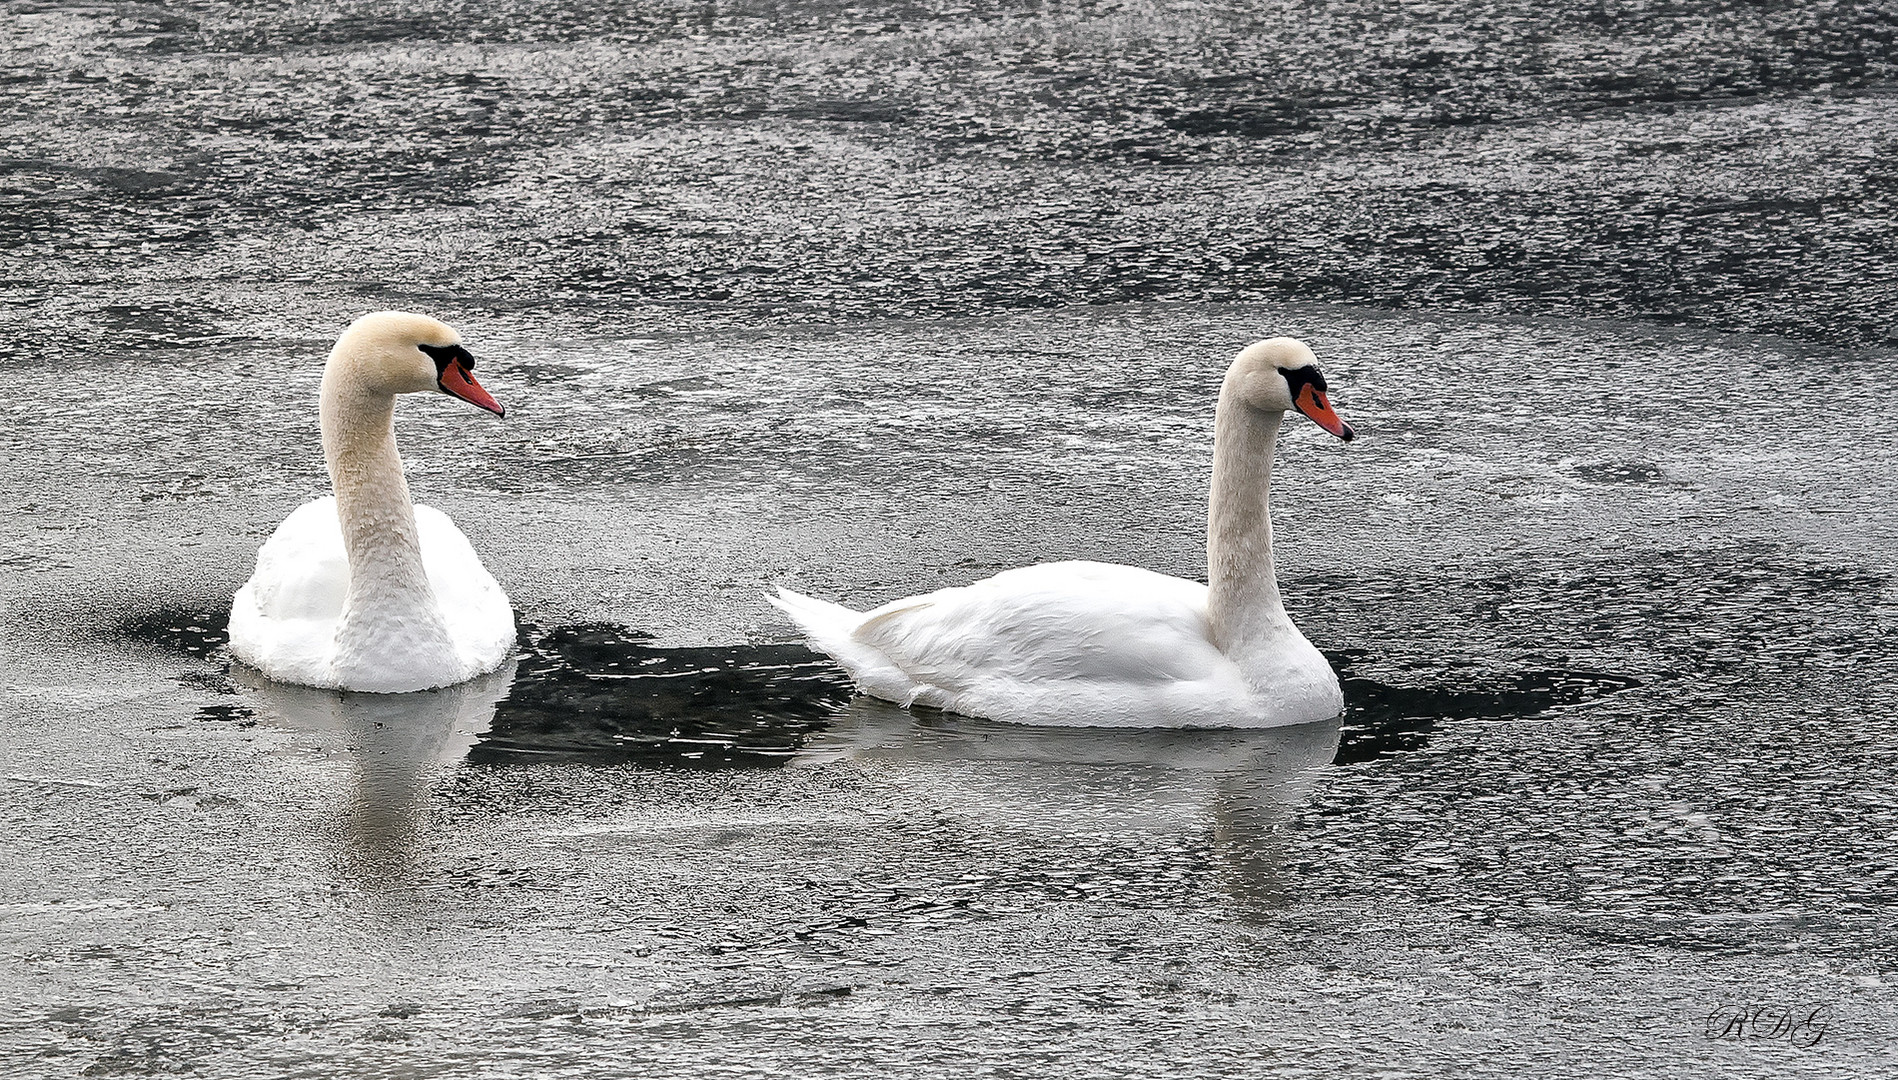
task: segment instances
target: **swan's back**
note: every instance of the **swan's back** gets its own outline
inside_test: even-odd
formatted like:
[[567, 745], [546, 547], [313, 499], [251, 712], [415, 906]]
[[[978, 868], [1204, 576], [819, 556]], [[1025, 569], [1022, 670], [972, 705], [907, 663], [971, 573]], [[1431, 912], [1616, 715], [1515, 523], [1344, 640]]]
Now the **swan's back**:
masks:
[[869, 612], [855, 631], [856, 639], [897, 660], [919, 678], [934, 683], [961, 681], [974, 671], [990, 678], [1050, 680], [1112, 680], [1136, 683], [1205, 678], [1219, 667], [1220, 655], [1206, 643], [1206, 586], [1134, 567], [1073, 560], [1014, 569], [976, 583], [897, 601]]
[[1079, 561], [1044, 564], [1011, 570], [977, 583], [900, 600], [863, 614], [785, 591], [774, 599], [820, 648], [838, 659], [866, 692], [887, 699], [1013, 722], [1085, 726], [1247, 726], [1252, 701], [1238, 669], [1207, 639], [1206, 586], [1134, 567]]

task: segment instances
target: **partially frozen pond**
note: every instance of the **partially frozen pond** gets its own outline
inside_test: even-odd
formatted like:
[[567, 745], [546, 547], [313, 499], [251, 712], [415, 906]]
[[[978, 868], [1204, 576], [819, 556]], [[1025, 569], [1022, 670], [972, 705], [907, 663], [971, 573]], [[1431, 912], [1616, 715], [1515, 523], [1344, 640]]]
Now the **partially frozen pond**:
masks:
[[[1889, 4], [1181, 3], [413, 3], [77, 5], [12, 2], [0, 52], [0, 1076], [1101, 1076], [1887, 1077], [1898, 1074], [1898, 736], [1898, 370], [1892, 366], [1896, 15]], [[1252, 734], [1037, 730], [899, 710], [857, 698], [761, 598], [775, 584], [862, 605], [1044, 559], [1093, 558], [1201, 575], [1213, 394], [1234, 351], [1275, 333], [1311, 341], [1358, 442], [1288, 421], [1274, 484], [1280, 573], [1293, 616], [1344, 677], [1340, 721]], [[417, 496], [454, 516], [517, 606], [520, 655], [492, 676], [446, 692], [383, 699], [268, 686], [228, 664], [223, 611], [274, 524], [324, 488], [314, 406], [322, 356], [344, 324], [377, 307], [423, 310], [460, 326], [506, 421], [443, 398], [404, 400], [397, 425]]]
[[[1477, 1058], [1515, 1076], [1569, 1054], [1626, 1077], [1693, 1066], [1750, 1075], [1876, 1075], [1893, 1047], [1892, 831], [1894, 544], [1890, 368], [1870, 354], [1598, 323], [1414, 318], [1336, 308], [1197, 305], [1056, 310], [989, 320], [545, 341], [523, 320], [464, 326], [509, 419], [496, 422], [444, 398], [404, 400], [397, 420], [418, 496], [453, 513], [517, 601], [523, 653], [510, 668], [454, 692], [382, 698], [270, 687], [229, 668], [218, 647], [222, 604], [273, 523], [322, 484], [312, 408], [321, 340], [264, 340], [68, 370], [17, 365], [0, 375], [6, 517], [7, 907], [9, 1052], [39, 1071], [200, 1069], [220, 1075], [347, 1074], [371, 1058], [449, 1074], [581, 1070], [607, 1062], [950, 1075], [971, 1059], [1069, 1074], [1160, 1071], [1187, 1052], [1204, 1074], [1371, 1072], [1400, 1055], [1428, 1072]], [[1096, 557], [1198, 575], [1212, 390], [1233, 344], [1281, 330], [1312, 340], [1361, 439], [1345, 448], [1298, 420], [1288, 427], [1275, 491], [1287, 602], [1344, 675], [1350, 709], [1339, 723], [1248, 734], [1040, 731], [899, 710], [852, 696], [761, 599], [774, 581], [866, 603], [1040, 558]], [[1747, 1003], [1828, 1006], [1825, 1038], [1809, 1049], [1706, 1037], [1710, 1012]]]

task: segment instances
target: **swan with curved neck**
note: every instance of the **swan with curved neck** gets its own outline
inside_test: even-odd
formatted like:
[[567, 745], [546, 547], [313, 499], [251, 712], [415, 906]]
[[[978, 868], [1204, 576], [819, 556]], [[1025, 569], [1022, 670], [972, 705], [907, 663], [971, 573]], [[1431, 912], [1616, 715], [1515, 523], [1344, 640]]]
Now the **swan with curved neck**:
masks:
[[1275, 575], [1268, 499], [1273, 454], [1284, 413], [1295, 409], [1346, 442], [1355, 436], [1329, 404], [1325, 381], [1309, 348], [1292, 338], [1256, 342], [1238, 354], [1225, 376], [1216, 411], [1207, 547], [1209, 585], [1133, 567], [1082, 561], [1052, 563], [1011, 570], [971, 585], [895, 600], [865, 614], [783, 589], [769, 599], [795, 621], [814, 647], [836, 658], [864, 692], [880, 698], [1005, 721], [1052, 725], [1155, 727], [1268, 727], [1324, 719], [1342, 711], [1342, 689], [1322, 654], [1297, 630], [1284, 608]]
[[424, 315], [381, 311], [358, 319], [340, 336], [325, 365], [319, 408], [325, 458], [335, 495], [308, 503], [289, 515], [260, 550], [254, 574], [234, 597], [229, 636], [232, 653], [273, 680], [334, 689], [395, 693], [452, 685], [493, 669], [508, 656], [514, 641], [514, 620], [507, 598], [454, 524], [441, 512], [412, 503], [394, 438], [393, 417], [396, 395], [438, 390], [501, 416], [505, 410], [471, 375], [474, 362], [454, 328]]

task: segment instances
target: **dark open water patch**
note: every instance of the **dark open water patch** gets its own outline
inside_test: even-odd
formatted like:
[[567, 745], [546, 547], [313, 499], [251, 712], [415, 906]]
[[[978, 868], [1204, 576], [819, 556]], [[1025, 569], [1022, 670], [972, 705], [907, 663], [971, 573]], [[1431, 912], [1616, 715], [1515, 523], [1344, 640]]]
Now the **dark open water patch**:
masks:
[[[826, 729], [855, 694], [848, 678], [827, 657], [795, 644], [656, 647], [649, 635], [612, 623], [586, 623], [548, 628], [522, 623], [514, 677], [487, 730], [467, 755], [472, 764], [494, 764], [523, 761], [684, 766], [692, 768], [771, 767], [788, 761]], [[1418, 671], [1415, 685], [1394, 685], [1352, 673], [1355, 667], [1375, 666], [1376, 658], [1364, 650], [1339, 650], [1327, 655], [1343, 682], [1347, 701], [1343, 733], [1334, 764], [1351, 765], [1422, 749], [1441, 724], [1464, 720], [1498, 721], [1538, 716], [1643, 685], [1633, 676], [1582, 670], [1525, 670], [1492, 674], [1473, 680], [1467, 671]], [[224, 652], [226, 612], [164, 606], [121, 620], [116, 636], [230, 666]], [[199, 709], [199, 721], [250, 724], [255, 713], [243, 705], [220, 702]], [[179, 681], [222, 694], [237, 692], [222, 672], [188, 671]]]
[[[530, 757], [592, 763], [664, 763], [699, 767], [770, 766], [788, 760], [824, 729], [855, 693], [848, 679], [831, 660], [800, 645], [755, 645], [687, 648], [654, 648], [645, 636], [611, 624], [587, 624], [546, 630], [523, 627], [524, 655], [511, 692], [500, 704], [491, 731], [471, 750], [469, 761], [487, 763]], [[1465, 672], [1424, 673], [1422, 686], [1396, 686], [1349, 674], [1356, 653], [1332, 656], [1348, 698], [1343, 739], [1334, 764], [1352, 764], [1421, 749], [1439, 725], [1460, 720], [1504, 720], [1538, 716], [1642, 685], [1634, 676], [1574, 670], [1528, 670], [1498, 674], [1471, 685]], [[922, 709], [919, 720], [942, 714]]]
[[[528, 760], [599, 764], [654, 764], [701, 768], [774, 766], [788, 760], [825, 726], [852, 694], [848, 680], [830, 661], [796, 644], [667, 648], [654, 646], [649, 635], [614, 624], [593, 623], [547, 628], [523, 622], [519, 628], [515, 675], [488, 728], [467, 757], [472, 764], [493, 764]], [[219, 664], [216, 671], [193, 669], [180, 674], [179, 683], [227, 696], [239, 692], [228, 675], [232, 661], [225, 649], [228, 611], [163, 605], [122, 617], [110, 630], [111, 637]], [[220, 701], [197, 710], [200, 722], [254, 724], [257, 712], [246, 705]]]
[[1340, 745], [1333, 764], [1350, 765], [1421, 749], [1441, 724], [1462, 720], [1495, 721], [1548, 715], [1559, 708], [1581, 704], [1643, 685], [1643, 680], [1631, 676], [1582, 670], [1529, 670], [1485, 676], [1473, 682], [1468, 672], [1456, 670], [1453, 683], [1441, 671], [1420, 673], [1423, 678], [1441, 680], [1414, 686], [1395, 686], [1351, 674], [1353, 663], [1372, 659], [1364, 650], [1341, 650], [1327, 654], [1343, 685], [1346, 702]]
[[208, 610], [168, 603], [162, 603], [154, 607], [139, 607], [124, 615], [111, 625], [107, 635], [110, 639], [160, 648], [195, 658], [206, 659], [222, 655], [222, 648], [228, 640], [226, 629], [229, 619], [229, 608]]
[[714, 767], [772, 766], [786, 761], [827, 724], [851, 693], [848, 681], [830, 662], [797, 645], [758, 645], [670, 648], [654, 647], [647, 636], [614, 624], [592, 623], [545, 629], [524, 623], [520, 635], [523, 649], [513, 686], [499, 705], [489, 732], [470, 750], [469, 761], [484, 764], [528, 759]]

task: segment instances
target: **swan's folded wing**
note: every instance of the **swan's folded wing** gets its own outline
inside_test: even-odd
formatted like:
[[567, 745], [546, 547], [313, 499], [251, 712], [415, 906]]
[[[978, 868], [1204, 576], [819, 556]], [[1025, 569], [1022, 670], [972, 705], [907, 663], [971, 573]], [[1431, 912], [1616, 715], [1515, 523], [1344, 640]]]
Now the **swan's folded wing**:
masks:
[[474, 674], [494, 669], [511, 653], [515, 642], [515, 625], [510, 601], [501, 587], [481, 561], [470, 541], [448, 516], [428, 505], [414, 506], [423, 561], [437, 604], [457, 653]]
[[229, 621], [229, 648], [237, 658], [279, 680], [322, 686], [328, 676], [336, 626], [345, 604], [349, 585], [349, 570], [333, 497], [305, 503], [288, 516], [259, 550], [254, 574], [235, 595]]
[[1214, 676], [1227, 663], [1207, 639], [1206, 586], [1132, 567], [1072, 561], [1012, 570], [978, 583], [897, 601], [871, 612], [853, 636], [879, 651], [916, 680], [955, 695], [1001, 683], [1049, 684], [1072, 680], [1132, 684], [1193, 682]]
[[305, 503], [290, 514], [259, 550], [256, 567], [245, 588], [259, 615], [270, 621], [333, 621], [341, 616], [350, 581], [348, 564], [333, 496]]

